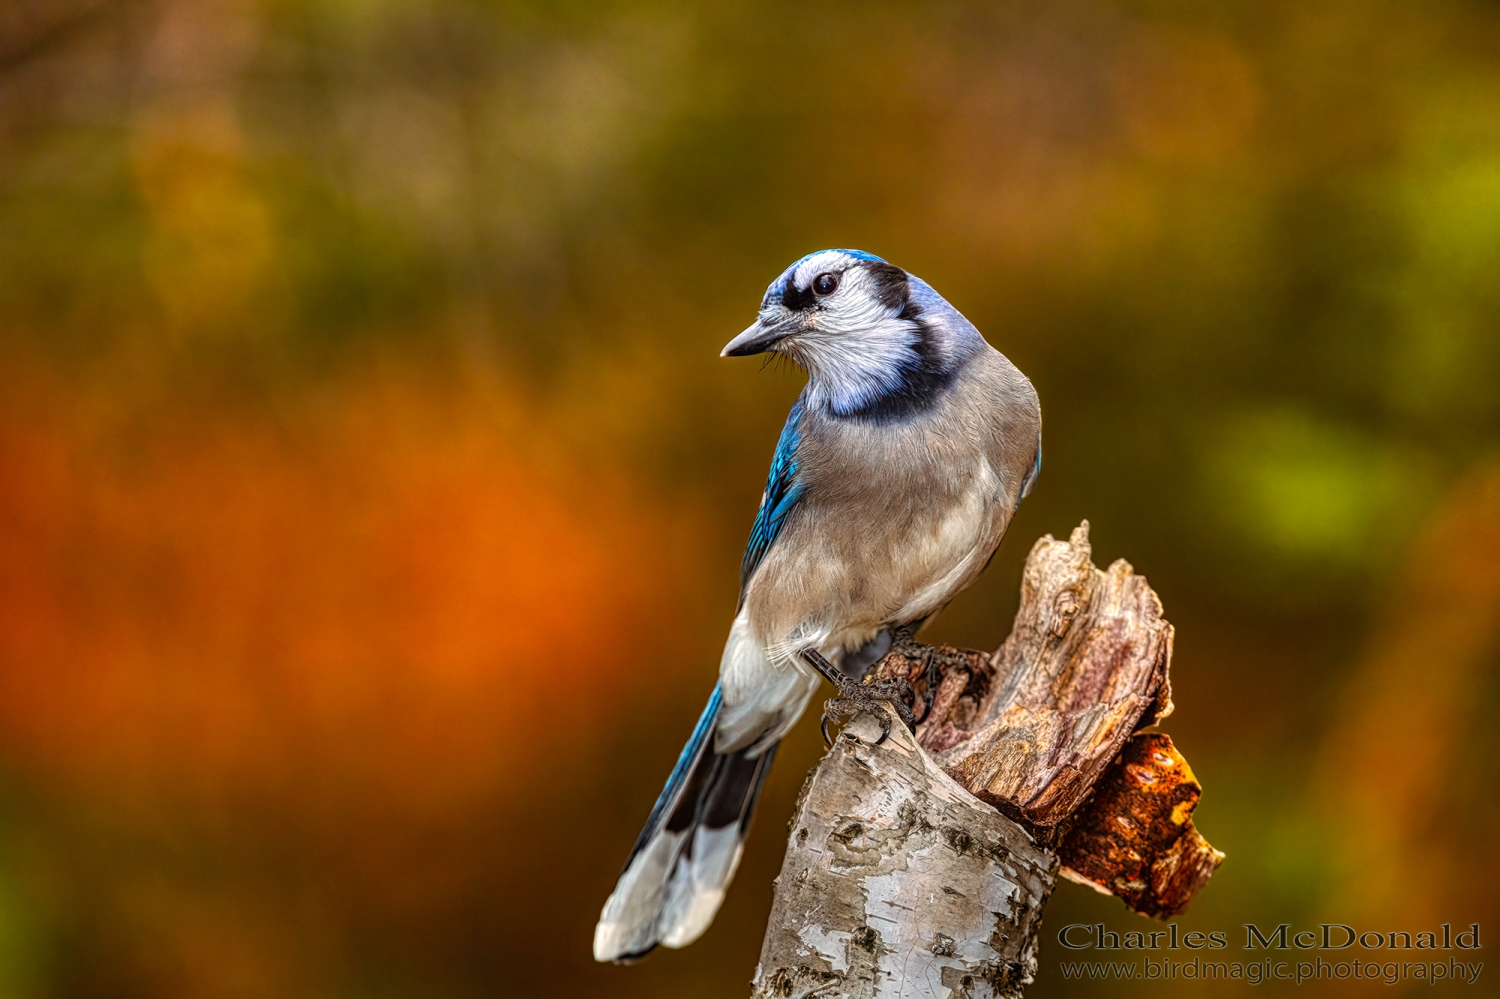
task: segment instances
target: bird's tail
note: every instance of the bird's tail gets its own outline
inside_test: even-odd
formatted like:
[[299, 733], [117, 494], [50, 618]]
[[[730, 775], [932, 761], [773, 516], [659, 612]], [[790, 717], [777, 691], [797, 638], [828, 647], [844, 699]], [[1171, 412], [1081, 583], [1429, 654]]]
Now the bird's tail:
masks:
[[777, 748], [774, 743], [751, 756], [758, 747], [721, 754], [713, 752], [714, 733], [721, 704], [721, 690], [717, 685], [633, 848], [624, 869], [604, 907], [593, 938], [596, 961], [629, 962], [641, 958], [658, 944], [681, 948], [698, 938], [713, 920], [736, 869], [753, 809]]

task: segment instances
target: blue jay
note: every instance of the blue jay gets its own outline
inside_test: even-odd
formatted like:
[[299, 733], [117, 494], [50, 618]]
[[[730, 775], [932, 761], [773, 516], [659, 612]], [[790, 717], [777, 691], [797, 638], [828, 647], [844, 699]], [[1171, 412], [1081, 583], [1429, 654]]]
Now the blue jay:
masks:
[[835, 249], [811, 254], [794, 263], [769, 286], [756, 322], [723, 348], [723, 357], [778, 353], [805, 368], [809, 381], [787, 417], [743, 558], [741, 596], [720, 663], [719, 681], [647, 821], [596, 926], [593, 955], [600, 961], [630, 962], [659, 945], [684, 947], [708, 929], [737, 866], [754, 805], [778, 746], [825, 675], [848, 697], [858, 697], [857, 680], [901, 638], [932, 617], [983, 571], [1040, 468], [1040, 405], [1030, 381], [924, 281], [866, 252]]

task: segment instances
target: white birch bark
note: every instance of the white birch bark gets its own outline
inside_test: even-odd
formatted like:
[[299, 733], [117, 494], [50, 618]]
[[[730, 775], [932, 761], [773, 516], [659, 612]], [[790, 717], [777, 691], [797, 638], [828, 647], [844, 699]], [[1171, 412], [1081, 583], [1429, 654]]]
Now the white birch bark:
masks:
[[938, 768], [893, 715], [891, 734], [881, 746], [872, 745], [880, 730], [872, 717], [862, 716], [845, 729], [824, 761], [814, 770], [799, 800], [754, 987], [755, 998], [848, 997], [1018, 997], [1035, 970], [1035, 936], [1044, 901], [1054, 886], [1057, 858], [1036, 845], [1021, 827], [963, 789]]

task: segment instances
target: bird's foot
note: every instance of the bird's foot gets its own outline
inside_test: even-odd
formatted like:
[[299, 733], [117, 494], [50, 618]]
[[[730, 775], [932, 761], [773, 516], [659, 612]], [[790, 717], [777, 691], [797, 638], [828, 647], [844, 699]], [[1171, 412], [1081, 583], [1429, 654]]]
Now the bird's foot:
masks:
[[881, 721], [882, 734], [875, 744], [880, 744], [888, 737], [890, 730], [890, 716], [882, 707], [888, 703], [894, 708], [904, 724], [910, 729], [917, 723], [908, 699], [915, 700], [911, 685], [904, 679], [881, 680], [862, 683], [842, 672], [814, 649], [807, 649], [800, 653], [801, 657], [838, 690], [840, 696], [826, 702], [820, 726], [826, 744], [831, 747], [832, 743], [828, 728], [830, 718], [843, 719], [860, 712], [868, 712]]
[[924, 722], [930, 714], [943, 673], [943, 667], [956, 667], [969, 668], [969, 659], [966, 654], [956, 651], [945, 651], [940, 648], [915, 641], [916, 626], [907, 625], [894, 630], [889, 655], [898, 655], [906, 659], [923, 663], [923, 709], [921, 717], [915, 719], [916, 725]]

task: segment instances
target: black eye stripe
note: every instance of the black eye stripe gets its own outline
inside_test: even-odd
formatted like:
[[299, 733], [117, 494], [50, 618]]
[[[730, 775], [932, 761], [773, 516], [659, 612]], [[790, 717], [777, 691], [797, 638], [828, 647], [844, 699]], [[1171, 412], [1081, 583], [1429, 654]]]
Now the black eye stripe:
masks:
[[[780, 294], [781, 305], [789, 311], [805, 311], [816, 305], [819, 298], [834, 294], [840, 287], [847, 272], [824, 271], [814, 276], [806, 288], [798, 288], [794, 279], [787, 279]], [[873, 279], [873, 293], [876, 299], [889, 308], [900, 310], [906, 303], [909, 284], [906, 273], [902, 269], [880, 261], [865, 261], [855, 266], [864, 268]]]
[[800, 290], [796, 288], [794, 282], [789, 280], [782, 294], [782, 305], [789, 310], [798, 311], [810, 308], [815, 303], [815, 296], [810, 288]]

